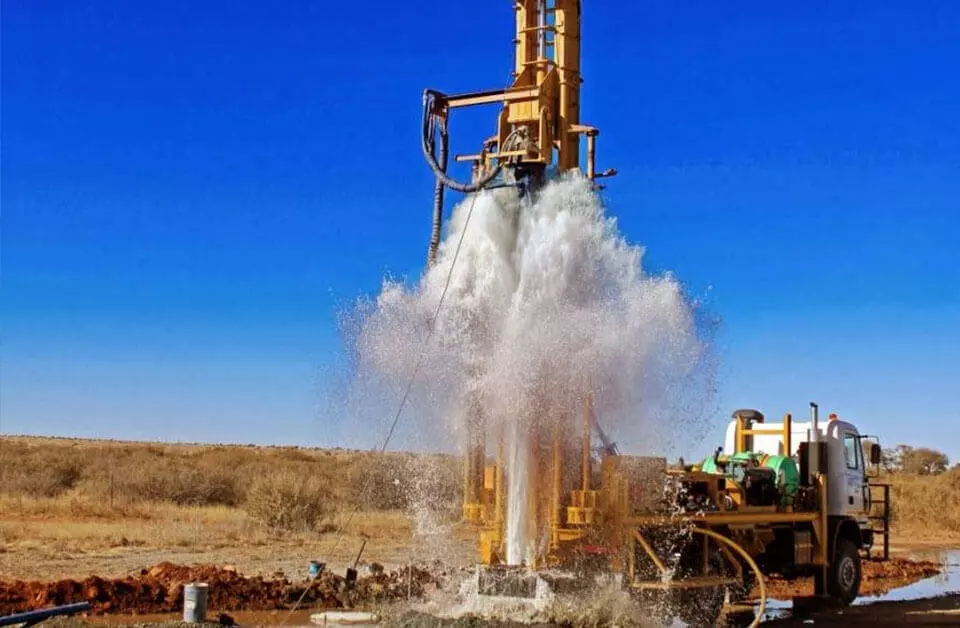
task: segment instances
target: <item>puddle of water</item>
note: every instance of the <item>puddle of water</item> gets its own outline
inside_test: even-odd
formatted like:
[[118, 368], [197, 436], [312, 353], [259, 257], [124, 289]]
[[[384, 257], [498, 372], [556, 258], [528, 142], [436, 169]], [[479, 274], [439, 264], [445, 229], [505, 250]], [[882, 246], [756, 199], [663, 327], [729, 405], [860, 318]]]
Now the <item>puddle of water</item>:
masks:
[[[938, 551], [935, 556], [925, 555], [923, 559], [934, 559], [940, 561], [944, 566], [944, 570], [941, 574], [877, 595], [861, 596], [853, 603], [858, 606], [891, 601], [908, 601], [934, 597], [952, 593], [960, 593], [960, 550]], [[792, 600], [768, 599], [762, 621], [769, 621], [790, 617], [792, 610]]]
[[938, 560], [944, 564], [944, 571], [940, 574], [888, 592], [880, 595], [859, 597], [853, 605], [868, 605], [873, 603], [889, 601], [904, 601], [928, 598], [951, 593], [960, 593], [960, 550], [951, 550], [939, 553]]
[[773, 599], [768, 599], [761, 621], [763, 622], [790, 617], [792, 610], [792, 601]]

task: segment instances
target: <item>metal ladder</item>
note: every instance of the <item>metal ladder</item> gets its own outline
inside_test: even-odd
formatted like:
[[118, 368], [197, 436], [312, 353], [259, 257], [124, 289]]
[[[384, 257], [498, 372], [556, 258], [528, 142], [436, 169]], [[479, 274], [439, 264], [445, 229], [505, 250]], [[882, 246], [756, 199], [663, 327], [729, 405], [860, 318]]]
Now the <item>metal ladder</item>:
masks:
[[[882, 522], [882, 528], [872, 527], [874, 538], [878, 535], [883, 536], [883, 556], [882, 560], [888, 560], [890, 555], [889, 545], [890, 539], [890, 516], [891, 512], [890, 507], [890, 489], [891, 485], [888, 483], [869, 483], [871, 491], [874, 487], [883, 489], [883, 500], [874, 500], [871, 493], [871, 513], [875, 506], [882, 505], [882, 514], [878, 515], [871, 514], [867, 517], [873, 522]], [[871, 550], [868, 550], [867, 557], [871, 558]]]

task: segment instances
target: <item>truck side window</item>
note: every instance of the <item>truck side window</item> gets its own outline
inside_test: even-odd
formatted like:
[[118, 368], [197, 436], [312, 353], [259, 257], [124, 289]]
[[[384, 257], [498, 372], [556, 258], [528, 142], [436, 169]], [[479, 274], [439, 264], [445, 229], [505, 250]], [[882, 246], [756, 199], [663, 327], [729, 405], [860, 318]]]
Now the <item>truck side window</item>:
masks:
[[849, 434], [845, 434], [843, 438], [844, 440], [844, 449], [846, 464], [848, 469], [858, 469], [859, 467], [858, 458], [859, 440], [855, 435]]

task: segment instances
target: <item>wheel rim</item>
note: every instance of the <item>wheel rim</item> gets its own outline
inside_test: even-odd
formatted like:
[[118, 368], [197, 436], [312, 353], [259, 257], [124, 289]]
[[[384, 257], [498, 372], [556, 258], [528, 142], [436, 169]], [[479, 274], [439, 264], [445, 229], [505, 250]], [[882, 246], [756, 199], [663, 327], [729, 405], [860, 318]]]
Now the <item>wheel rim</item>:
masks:
[[849, 557], [844, 557], [840, 562], [838, 572], [838, 582], [844, 590], [852, 590], [856, 577], [856, 566], [853, 560]]

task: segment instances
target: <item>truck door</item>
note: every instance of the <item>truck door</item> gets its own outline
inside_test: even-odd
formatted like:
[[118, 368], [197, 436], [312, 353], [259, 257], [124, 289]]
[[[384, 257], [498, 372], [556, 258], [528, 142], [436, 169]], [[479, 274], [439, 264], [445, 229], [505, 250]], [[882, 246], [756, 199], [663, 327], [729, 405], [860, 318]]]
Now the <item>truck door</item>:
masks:
[[849, 515], [862, 514], [866, 508], [864, 493], [865, 483], [865, 468], [859, 434], [844, 431], [842, 435], [845, 464], [845, 510]]

